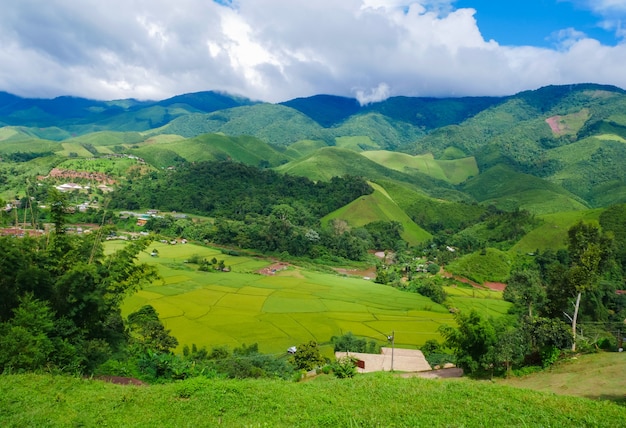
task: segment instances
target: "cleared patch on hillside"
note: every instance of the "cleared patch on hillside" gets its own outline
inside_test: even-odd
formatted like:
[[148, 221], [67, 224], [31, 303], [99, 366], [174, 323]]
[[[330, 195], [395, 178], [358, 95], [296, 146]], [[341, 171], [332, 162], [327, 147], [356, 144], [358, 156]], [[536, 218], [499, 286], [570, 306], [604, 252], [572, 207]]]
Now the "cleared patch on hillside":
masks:
[[585, 108], [578, 112], [562, 116], [560, 115], [553, 116], [545, 120], [550, 127], [555, 136], [574, 135], [579, 131], [590, 116], [589, 110]]

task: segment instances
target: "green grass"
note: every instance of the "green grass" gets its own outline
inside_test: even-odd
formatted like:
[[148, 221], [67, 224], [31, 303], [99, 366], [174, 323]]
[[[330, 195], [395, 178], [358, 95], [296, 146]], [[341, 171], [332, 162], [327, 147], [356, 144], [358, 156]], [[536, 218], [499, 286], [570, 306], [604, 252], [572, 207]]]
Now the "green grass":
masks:
[[553, 427], [576, 426], [610, 427], [621, 426], [626, 417], [626, 409], [614, 403], [562, 396], [489, 383], [466, 380], [436, 380], [396, 377], [388, 373], [378, 373], [345, 380], [323, 377], [310, 382], [298, 383], [276, 380], [225, 380], [197, 378], [168, 384], [139, 387], [115, 385], [95, 380], [46, 375], [0, 375], [0, 425], [8, 428], [30, 426], [123, 426], [144, 427], [167, 426], [282, 427], [411, 427], [425, 426], [482, 427], [488, 426], [509, 427]]
[[285, 155], [291, 158], [295, 159], [303, 157], [309, 155], [319, 149], [328, 145], [325, 142], [320, 140], [301, 140], [290, 145], [285, 151]]
[[79, 143], [91, 144], [95, 146], [100, 150], [104, 146], [125, 145], [136, 144], [144, 141], [145, 137], [138, 132], [125, 132], [103, 131], [98, 132], [93, 132], [67, 140], [68, 143]]
[[230, 159], [250, 165], [257, 166], [263, 161], [267, 161], [271, 165], [277, 165], [288, 159], [285, 154], [281, 153], [268, 144], [255, 138], [246, 136], [233, 137], [217, 134], [206, 134], [195, 138], [160, 142], [156, 139], [151, 139], [149, 144], [142, 146], [138, 149], [134, 149], [133, 153], [160, 167], [176, 164], [176, 157], [190, 161], [201, 161]]
[[[23, 139], [15, 139], [9, 138], [5, 140], [0, 138], [0, 153], [13, 153], [18, 152], [37, 153], [56, 152], [63, 149], [62, 148], [61, 144], [53, 141], [42, 140], [30, 137]], [[11, 130], [5, 131], [5, 135], [9, 135]]]
[[376, 144], [369, 136], [345, 136], [341, 137], [336, 137], [336, 146], [338, 147], [356, 151], [361, 152], [367, 150], [372, 150], [380, 148], [380, 145]]
[[514, 377], [507, 379], [499, 380], [498, 383], [515, 387], [553, 393], [561, 395], [569, 395], [594, 399], [614, 401], [626, 406], [626, 390], [624, 380], [624, 373], [626, 373], [626, 355], [622, 353], [603, 353], [583, 355], [559, 363], [548, 370], [521, 377]]

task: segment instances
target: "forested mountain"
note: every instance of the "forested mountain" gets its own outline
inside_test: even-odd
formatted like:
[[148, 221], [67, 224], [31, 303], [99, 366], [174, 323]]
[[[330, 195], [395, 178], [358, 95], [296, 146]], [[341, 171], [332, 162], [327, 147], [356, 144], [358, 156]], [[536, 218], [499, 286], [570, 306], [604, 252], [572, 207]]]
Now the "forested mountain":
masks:
[[162, 101], [117, 100], [104, 102], [63, 96], [52, 100], [26, 99], [2, 92], [0, 98], [0, 137], [0, 155], [7, 160], [19, 160], [23, 164], [12, 166], [13, 171], [1, 171], [0, 191], [8, 193], [11, 182], [27, 168], [25, 161], [36, 160], [40, 170], [61, 162], [68, 157], [104, 156], [113, 154], [137, 156], [153, 167], [164, 168], [200, 160], [229, 160], [320, 180], [350, 174], [376, 180], [389, 179], [410, 184], [415, 191], [441, 199], [492, 204], [504, 209], [523, 208], [537, 214], [605, 206], [626, 201], [626, 95], [623, 89], [605, 85], [581, 84], [562, 86], [550, 86], [505, 97], [427, 98], [396, 97], [362, 106], [355, 99], [325, 95], [297, 99], [278, 104], [260, 103], [223, 93], [203, 92], [181, 95]]

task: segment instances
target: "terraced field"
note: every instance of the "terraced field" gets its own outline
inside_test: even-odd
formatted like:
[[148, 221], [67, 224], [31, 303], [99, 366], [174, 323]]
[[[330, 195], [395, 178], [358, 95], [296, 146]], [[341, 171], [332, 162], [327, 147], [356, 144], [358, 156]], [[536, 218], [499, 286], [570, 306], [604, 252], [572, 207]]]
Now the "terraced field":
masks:
[[[123, 312], [125, 316], [146, 304], [153, 305], [167, 327], [180, 342], [179, 351], [184, 344], [211, 347], [221, 345], [232, 347], [258, 342], [261, 351], [267, 353], [283, 353], [288, 347], [312, 340], [327, 345], [331, 337], [349, 332], [383, 342], [390, 331], [395, 331], [396, 345], [403, 347], [416, 347], [431, 339], [441, 340], [438, 330], [440, 325], [454, 323], [453, 318], [447, 309], [420, 295], [401, 291], [359, 278], [308, 271], [293, 267], [277, 271], [270, 275], [262, 275], [255, 272], [273, 263], [269, 260], [224, 255], [215, 249], [188, 244], [171, 246], [159, 243], [150, 246], [149, 251], [141, 255], [140, 260], [157, 265], [163, 279], [131, 296], [124, 303]], [[454, 298], [458, 307], [475, 307], [481, 311], [488, 306], [496, 306], [493, 316], [502, 313], [507, 304], [497, 299], [481, 295], [477, 298], [459, 296]], [[196, 265], [184, 262], [193, 255], [223, 260], [231, 272], [199, 272]], [[124, 242], [108, 242], [106, 250], [111, 251]], [[153, 249], [158, 249], [159, 257], [150, 257], [149, 252]], [[325, 353], [331, 351], [329, 346], [324, 346]]]

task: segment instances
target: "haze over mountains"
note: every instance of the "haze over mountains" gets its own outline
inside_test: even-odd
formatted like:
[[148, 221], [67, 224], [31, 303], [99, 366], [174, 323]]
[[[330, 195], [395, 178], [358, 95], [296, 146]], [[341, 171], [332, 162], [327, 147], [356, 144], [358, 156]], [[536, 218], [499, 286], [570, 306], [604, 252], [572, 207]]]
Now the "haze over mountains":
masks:
[[325, 95], [294, 99], [280, 104], [263, 103], [212, 91], [181, 95], [161, 101], [139, 101], [135, 100], [97, 101], [80, 98], [26, 99], [2, 92], [0, 98], [0, 153], [20, 152], [31, 153], [30, 158], [54, 155], [83, 157], [109, 153], [135, 153], [156, 168], [171, 166], [181, 161], [229, 159], [256, 166], [273, 167], [282, 172], [323, 180], [347, 174], [362, 176], [374, 181], [387, 180], [405, 185], [413, 193], [440, 199], [491, 204], [504, 209], [524, 208], [538, 214], [603, 206], [626, 201], [626, 92], [615, 86], [579, 84], [546, 87], [505, 97], [427, 98], [395, 97], [376, 103], [361, 105], [354, 99]]

